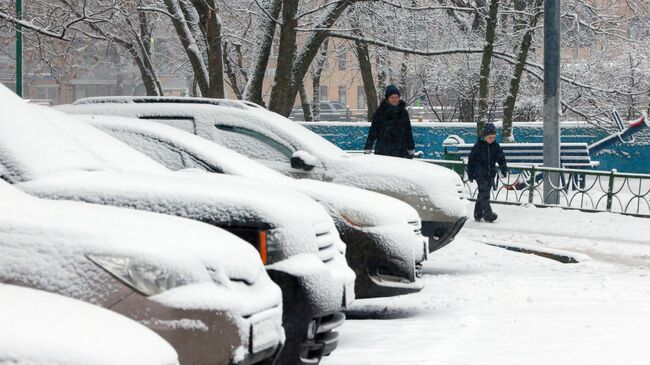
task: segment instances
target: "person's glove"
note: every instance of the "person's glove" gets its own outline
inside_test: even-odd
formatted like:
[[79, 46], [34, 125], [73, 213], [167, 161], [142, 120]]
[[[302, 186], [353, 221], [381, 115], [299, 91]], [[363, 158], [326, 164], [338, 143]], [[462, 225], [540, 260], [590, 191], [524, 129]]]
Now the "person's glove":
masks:
[[371, 150], [370, 149], [366, 149], [365, 151], [364, 149], [364, 154], [371, 154]]
[[474, 176], [468, 176], [468, 181], [471, 183], [473, 183], [475, 179]]
[[506, 178], [508, 174], [508, 171], [506, 170], [502, 170], [501, 173], [501, 177]]

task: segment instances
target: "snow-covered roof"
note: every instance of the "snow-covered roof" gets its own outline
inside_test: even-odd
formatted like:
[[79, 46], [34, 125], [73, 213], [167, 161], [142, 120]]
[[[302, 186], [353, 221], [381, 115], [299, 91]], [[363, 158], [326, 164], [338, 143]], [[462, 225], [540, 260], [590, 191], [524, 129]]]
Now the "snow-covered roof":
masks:
[[260, 126], [259, 131], [271, 131], [291, 143], [293, 148], [297, 150], [305, 150], [319, 157], [326, 156], [332, 157], [345, 155], [344, 151], [322, 137], [297, 123], [252, 103], [233, 100], [187, 99], [180, 101], [175, 98], [154, 98], [147, 102], [135, 102], [133, 98], [128, 97], [113, 104], [109, 103], [112, 98], [105, 99], [100, 103], [89, 102], [72, 105], [63, 105], [56, 108], [65, 112], [77, 114], [98, 114], [137, 117], [144, 115], [148, 117], [156, 116], [163, 117], [198, 117], [197, 127], [213, 130], [215, 125], [225, 122], [232, 125], [255, 129], [256, 124]]
[[0, 284], [0, 353], [0, 364], [59, 365], [129, 365], [133, 364], [150, 365], [167, 365], [178, 364], [177, 355], [173, 348], [159, 336], [143, 326], [118, 314], [96, 306], [58, 295], [21, 287]]
[[[52, 201], [35, 198], [21, 192], [4, 182], [0, 182], [0, 200], [4, 203], [0, 215], [0, 277], [26, 280], [41, 289], [57, 292], [76, 298], [98, 302], [98, 293], [102, 291], [101, 278], [93, 276], [94, 266], [85, 255], [109, 255], [132, 258], [147, 263], [161, 266], [180, 274], [188, 285], [214, 282], [217, 278], [220, 284], [211, 290], [221, 290], [224, 299], [211, 303], [213, 309], [229, 310], [247, 315], [282, 303], [280, 290], [267, 275], [258, 254], [250, 244], [227, 232], [200, 222], [135, 210], [65, 201]], [[240, 291], [239, 282], [246, 282], [250, 287]]]

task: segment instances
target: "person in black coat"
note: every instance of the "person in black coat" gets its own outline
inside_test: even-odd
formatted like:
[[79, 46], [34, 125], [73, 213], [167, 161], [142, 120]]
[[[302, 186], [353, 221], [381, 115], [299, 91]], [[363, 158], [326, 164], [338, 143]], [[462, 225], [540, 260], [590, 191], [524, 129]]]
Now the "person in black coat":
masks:
[[468, 176], [470, 182], [476, 180], [478, 187], [478, 196], [474, 211], [474, 217], [477, 222], [483, 219], [488, 222], [494, 222], [498, 216], [492, 211], [490, 203], [490, 190], [493, 188], [497, 172], [496, 163], [498, 163], [503, 177], [507, 176], [507, 168], [505, 156], [500, 146], [496, 141], [496, 128], [494, 124], [489, 122], [484, 125], [483, 133], [484, 137], [476, 142], [471, 151], [469, 157], [467, 170]]
[[400, 100], [400, 93], [397, 87], [393, 85], [390, 85], [386, 88], [385, 97], [374, 114], [365, 146], [365, 153], [369, 154], [375, 144], [375, 154], [405, 158], [414, 158], [415, 148], [410, 119], [408, 112], [405, 108], [406, 104]]

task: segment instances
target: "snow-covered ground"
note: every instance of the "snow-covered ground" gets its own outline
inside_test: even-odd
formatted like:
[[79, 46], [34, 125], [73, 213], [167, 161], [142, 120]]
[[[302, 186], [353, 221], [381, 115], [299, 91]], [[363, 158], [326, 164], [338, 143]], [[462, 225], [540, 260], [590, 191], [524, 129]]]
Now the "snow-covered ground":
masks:
[[[603, 213], [594, 214], [548, 208], [518, 207], [493, 205], [500, 218], [495, 224], [469, 222], [453, 244], [435, 253], [425, 267], [425, 288], [421, 293], [399, 297], [356, 301], [346, 323], [342, 328], [339, 349], [323, 361], [324, 365], [350, 364], [648, 364], [650, 356], [650, 220]], [[514, 252], [483, 244], [487, 241], [495, 243], [515, 243], [547, 249], [551, 248], [583, 254], [591, 258], [576, 264], [566, 264], [533, 255]]]

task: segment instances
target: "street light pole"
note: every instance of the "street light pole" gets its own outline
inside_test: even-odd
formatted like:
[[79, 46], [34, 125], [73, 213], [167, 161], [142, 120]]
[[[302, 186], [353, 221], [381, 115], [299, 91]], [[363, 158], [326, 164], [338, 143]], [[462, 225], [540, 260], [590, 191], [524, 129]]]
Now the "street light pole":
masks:
[[[15, 46], [16, 52], [16, 94], [21, 97], [23, 96], [23, 39], [22, 26], [17, 23], [16, 26], [16, 42]], [[22, 14], [23, 10], [22, 4], [22, 0], [16, 0], [16, 19], [21, 22], [22, 18]]]
[[[544, 0], [544, 128], [543, 137], [544, 167], [560, 167], [560, 49], [560, 0]], [[547, 173], [544, 182], [544, 203], [549, 204], [558, 204], [558, 193], [553, 191], [553, 186], [559, 187], [559, 173]]]

